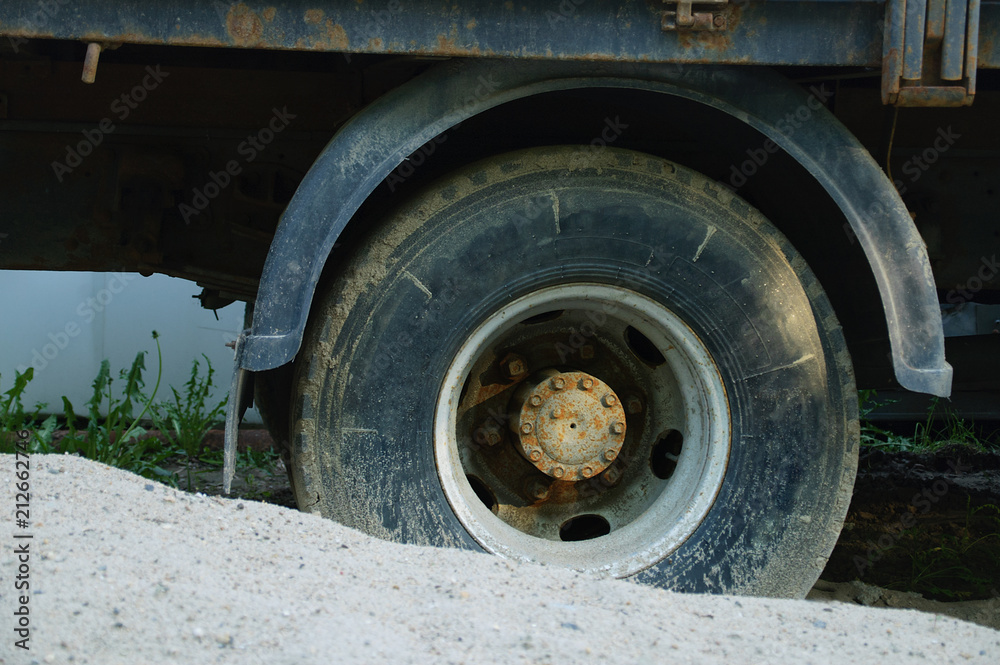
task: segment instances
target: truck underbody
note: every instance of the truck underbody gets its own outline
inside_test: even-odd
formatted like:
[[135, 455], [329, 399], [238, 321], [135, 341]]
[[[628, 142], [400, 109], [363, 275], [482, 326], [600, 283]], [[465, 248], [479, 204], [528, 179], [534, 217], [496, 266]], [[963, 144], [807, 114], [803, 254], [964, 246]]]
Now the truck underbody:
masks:
[[[678, 465], [682, 450], [670, 433], [702, 431], [637, 417], [658, 399], [649, 390], [674, 343], [701, 349], [717, 361], [730, 417], [718, 437], [796, 437], [746, 425], [761, 414], [741, 402], [739, 385], [795, 365], [777, 362], [787, 329], [762, 332], [774, 317], [747, 314], [756, 343], [743, 333], [715, 348], [712, 341], [728, 323], [681, 316], [694, 338], [669, 324], [673, 290], [715, 274], [702, 254], [717, 231], [751, 248], [740, 230], [759, 215], [788, 241], [777, 246], [798, 280], [820, 329], [816, 340], [793, 347], [806, 360], [822, 346], [830, 403], [800, 407], [845, 414], [828, 436], [851, 440], [842, 458], [856, 457], [853, 387], [948, 395], [967, 413], [996, 418], [1000, 392], [1000, 338], [991, 317], [1000, 301], [1000, 231], [995, 208], [1000, 178], [1000, 2], [928, 0], [705, 3], [581, 0], [536, 5], [415, 2], [174, 3], [168, 8], [135, 3], [8, 0], [0, 15], [0, 269], [119, 270], [166, 274], [198, 282], [208, 309], [246, 300], [255, 317], [240, 343], [229, 421], [235, 428], [242, 394], [253, 391], [287, 450], [301, 506], [364, 527], [345, 491], [345, 461], [323, 463], [328, 437], [361, 437], [349, 455], [390, 454], [400, 437], [371, 442], [384, 427], [340, 411], [350, 399], [325, 396], [357, 374], [391, 375], [409, 352], [434, 355], [412, 340], [360, 362], [337, 344], [377, 334], [362, 326], [327, 335], [344, 322], [324, 308], [355, 301], [365, 284], [392, 293], [373, 265], [410, 265], [407, 250], [421, 235], [393, 245], [392, 233], [419, 217], [427, 230], [447, 222], [424, 211], [435, 205], [467, 220], [454, 237], [475, 229], [480, 208], [527, 222], [490, 241], [499, 256], [509, 235], [522, 237], [494, 278], [509, 298], [501, 303], [484, 293], [477, 320], [455, 319], [469, 331], [493, 330], [488, 354], [470, 358], [454, 396], [458, 415], [427, 411], [428, 432], [452, 416], [474, 442], [517, 452], [471, 473], [469, 452], [460, 455], [469, 483], [449, 489], [437, 432], [422, 464], [436, 469], [454, 516], [419, 519], [383, 508], [370, 532], [401, 540], [475, 546], [513, 557], [551, 560], [584, 569], [600, 567], [497, 535], [460, 498], [470, 487], [487, 508], [533, 539], [558, 541], [565, 530], [618, 529], [610, 512], [640, 513], [657, 504], [622, 498], [610, 506], [567, 497], [589, 478], [628, 468], [629, 438], [602, 462], [581, 462], [576, 482], [532, 457], [538, 444], [520, 409], [560, 398], [544, 385], [564, 374], [624, 396], [632, 383], [637, 411], [620, 414], [653, 450], [652, 475], [670, 487], [658, 454]], [[597, 218], [618, 229], [608, 239], [651, 247], [644, 270], [664, 259], [665, 290], [638, 277], [629, 289], [663, 304], [616, 310], [618, 282], [594, 267], [581, 278], [604, 308], [596, 311], [574, 282], [537, 275], [538, 313], [521, 322], [539, 326], [534, 338], [507, 330], [487, 312], [528, 300], [509, 264], [547, 265], [530, 247], [600, 236]], [[618, 321], [626, 343], [586, 341], [561, 348], [622, 359], [595, 366], [535, 350], [582, 326], [595, 311]], [[715, 203], [736, 213], [693, 240], [663, 228], [641, 242], [660, 210], [680, 210], [675, 228]], [[706, 588], [795, 595], [803, 583], [765, 581], [777, 556], [749, 574], [734, 566]], [[705, 589], [691, 574], [669, 573], [669, 553], [609, 567], [675, 588]], [[550, 198], [556, 236], [543, 242], [537, 206], [522, 214], [488, 197], [519, 190]], [[460, 275], [437, 284], [411, 267], [402, 272], [431, 303], [410, 313], [422, 331], [439, 321], [431, 307]], [[940, 307], [976, 311], [972, 334], [943, 338]], [[671, 169], [686, 187], [662, 199], [643, 177], [642, 169]], [[749, 363], [734, 380], [721, 360], [730, 346], [756, 358], [772, 354], [773, 365]], [[452, 369], [418, 366], [442, 404]], [[520, 502], [591, 507], [526, 515], [502, 508]], [[420, 416], [383, 404], [374, 420], [419, 424]], [[708, 506], [701, 522], [672, 545], [683, 552], [714, 519]], [[703, 460], [728, 459], [731, 471], [741, 464], [735, 442], [727, 454], [705, 444]], [[556, 252], [564, 271], [598, 248]], [[427, 536], [448, 518], [465, 526], [463, 535]], [[773, 399], [795, 402], [799, 389], [784, 379]], [[360, 472], [352, 488], [396, 482]], [[761, 495], [797, 505], [807, 500], [762, 488]], [[586, 185], [589, 170], [626, 185]], [[545, 495], [523, 490], [524, 477], [544, 480]], [[738, 261], [731, 279], [766, 268]], [[503, 419], [484, 414], [503, 392]], [[657, 316], [667, 332], [635, 332]], [[749, 310], [757, 293], [721, 308]], [[711, 394], [715, 374], [690, 378]], [[449, 362], [462, 356], [465, 337], [455, 340]], [[678, 386], [664, 401], [694, 399]], [[835, 493], [832, 525], [844, 499], [842, 486]], [[517, 488], [502, 487], [504, 474], [517, 475]], [[776, 472], [798, 475], [800, 467], [779, 464]], [[358, 382], [357, 391], [393, 392]], [[609, 378], [633, 372], [620, 388]], [[380, 243], [396, 249], [378, 261]], [[714, 482], [707, 471], [691, 487]], [[688, 370], [673, 368], [671, 386]], [[374, 270], [359, 287], [357, 273]]]

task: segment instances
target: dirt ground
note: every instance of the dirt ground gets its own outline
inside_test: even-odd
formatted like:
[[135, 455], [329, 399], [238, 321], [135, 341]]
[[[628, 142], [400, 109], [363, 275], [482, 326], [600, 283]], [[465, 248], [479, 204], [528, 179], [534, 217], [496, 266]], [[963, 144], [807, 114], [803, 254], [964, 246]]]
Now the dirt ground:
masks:
[[[15, 600], [5, 587], [21, 566], [10, 547], [0, 549], [0, 579], [4, 580], [0, 661], [7, 663], [241, 663], [479, 663], [650, 662], [697, 663], [765, 662], [779, 664], [886, 661], [897, 663], [1000, 663], [1000, 632], [936, 614], [838, 603], [674, 594], [624, 581], [591, 578], [558, 568], [512, 562], [479, 553], [398, 545], [377, 540], [312, 515], [254, 501], [185, 493], [116, 469], [72, 456], [40, 455], [31, 457], [31, 521], [16, 533], [30, 536], [30, 652], [16, 649], [11, 631]], [[14, 458], [0, 455], [0, 483], [13, 498]]]

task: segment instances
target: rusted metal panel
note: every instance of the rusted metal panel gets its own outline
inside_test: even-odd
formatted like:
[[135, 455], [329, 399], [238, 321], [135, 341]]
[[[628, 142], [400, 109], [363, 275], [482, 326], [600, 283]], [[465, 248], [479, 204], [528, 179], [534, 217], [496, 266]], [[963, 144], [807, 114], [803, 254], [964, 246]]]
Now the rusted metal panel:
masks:
[[20, 39], [54, 38], [106, 43], [133, 43], [440, 56], [473, 56], [613, 61], [878, 66], [880, 62], [882, 3], [872, 1], [836, 2], [731, 2], [723, 8], [726, 30], [714, 32], [663, 32], [662, 21], [667, 5], [653, 0], [575, 0], [532, 5], [517, 3], [442, 3], [435, 0], [347, 0], [321, 3], [296, 0], [268, 3], [210, 3], [185, 0], [164, 5], [137, 2], [52, 0], [41, 10], [37, 0], [5, 0], [0, 5], [0, 32], [17, 45]]
[[905, 13], [906, 17], [904, 28], [905, 37], [904, 42], [905, 46], [903, 60], [903, 78], [911, 80], [917, 80], [921, 78], [922, 67], [924, 56], [923, 46], [925, 29], [926, 5], [926, 0], [907, 0]]
[[968, 4], [967, 0], [948, 0], [946, 7], [946, 18], [942, 53], [941, 78], [947, 81], [957, 81], [962, 80], [966, 45], [966, 24]]
[[979, 41], [981, 32], [990, 33], [990, 26], [981, 24], [981, 0], [888, 0], [883, 44], [882, 93], [883, 103], [901, 106], [934, 107], [970, 106], [975, 98], [977, 70], [980, 62]]

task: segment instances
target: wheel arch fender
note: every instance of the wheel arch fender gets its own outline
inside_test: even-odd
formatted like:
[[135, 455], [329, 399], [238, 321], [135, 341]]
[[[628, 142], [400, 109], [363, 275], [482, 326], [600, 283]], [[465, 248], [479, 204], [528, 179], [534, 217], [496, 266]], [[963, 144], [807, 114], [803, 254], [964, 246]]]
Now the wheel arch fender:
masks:
[[255, 305], [253, 325], [239, 340], [237, 363], [240, 369], [259, 372], [292, 362], [300, 347], [313, 295], [328, 258], [341, 232], [374, 189], [416, 149], [471, 117], [506, 102], [546, 92], [579, 88], [632, 88], [680, 96], [723, 111], [756, 129], [802, 165], [825, 188], [851, 225], [844, 230], [862, 246], [877, 282], [887, 321], [895, 375], [902, 387], [945, 397], [950, 393], [952, 369], [944, 359], [944, 337], [934, 283], [924, 243], [898, 193], [860, 142], [827, 110], [822, 100], [770, 70], [757, 68], [533, 61], [516, 62], [484, 60], [446, 61], [381, 97], [346, 123], [327, 145], [301, 183], [283, 215], [266, 260]]

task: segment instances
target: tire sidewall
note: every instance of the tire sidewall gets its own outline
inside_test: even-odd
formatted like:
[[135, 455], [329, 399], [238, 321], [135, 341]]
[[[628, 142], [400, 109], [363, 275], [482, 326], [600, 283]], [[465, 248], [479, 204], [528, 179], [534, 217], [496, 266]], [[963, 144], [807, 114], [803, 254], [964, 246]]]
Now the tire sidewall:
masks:
[[540, 161], [513, 157], [487, 168], [470, 168], [402, 207], [368, 245], [332, 284], [305, 346], [323, 360], [308, 364], [303, 393], [316, 401], [303, 430], [317, 442], [304, 475], [306, 495], [318, 495], [320, 512], [375, 535], [403, 542], [478, 548], [454, 514], [441, 487], [433, 451], [433, 417], [443, 377], [467, 335], [492, 312], [535, 289], [569, 283], [599, 283], [631, 289], [667, 306], [690, 326], [713, 355], [727, 392], [732, 432], [727, 471], [713, 508], [693, 534], [666, 558], [635, 576], [640, 580], [678, 590], [783, 595], [803, 593], [800, 573], [780, 564], [792, 557], [815, 569], [833, 546], [826, 535], [840, 518], [843, 462], [849, 451], [847, 401], [832, 357], [843, 342], [829, 324], [825, 301], [807, 267], [772, 226], [742, 200], [692, 172], [658, 159], [610, 150], [600, 164], [566, 169], [555, 152]]

